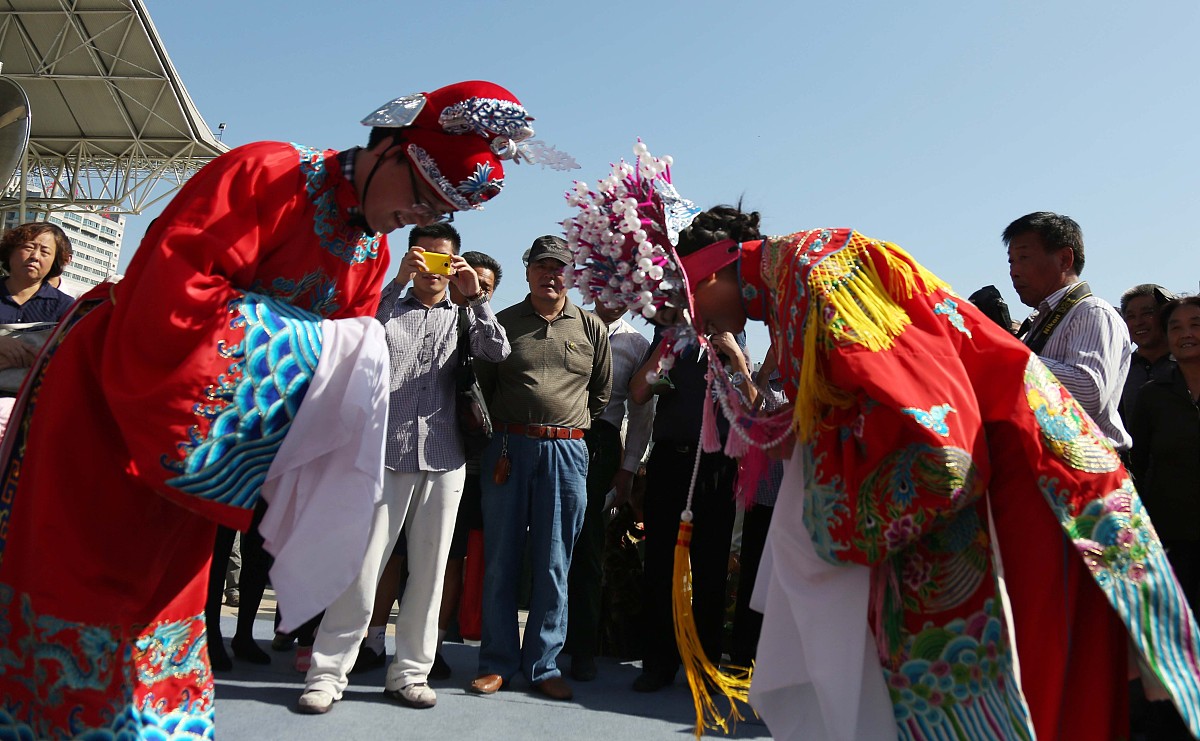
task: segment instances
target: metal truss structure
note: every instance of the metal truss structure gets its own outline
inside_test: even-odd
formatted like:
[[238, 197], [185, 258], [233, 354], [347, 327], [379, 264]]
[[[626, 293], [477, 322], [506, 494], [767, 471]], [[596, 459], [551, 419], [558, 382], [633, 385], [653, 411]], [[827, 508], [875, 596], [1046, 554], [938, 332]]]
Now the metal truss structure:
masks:
[[49, 212], [67, 207], [135, 214], [174, 193], [195, 171], [228, 148], [217, 140], [196, 109], [173, 66], [141, 0], [0, 0], [0, 71], [23, 87], [30, 101], [31, 120], [30, 141], [21, 174], [0, 197], [0, 211], [16, 207]]

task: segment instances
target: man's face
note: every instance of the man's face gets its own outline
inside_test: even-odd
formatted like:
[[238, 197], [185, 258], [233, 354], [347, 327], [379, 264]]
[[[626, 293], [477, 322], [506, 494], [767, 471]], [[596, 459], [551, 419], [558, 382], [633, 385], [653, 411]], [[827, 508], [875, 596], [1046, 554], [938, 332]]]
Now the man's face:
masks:
[[1067, 248], [1046, 252], [1041, 236], [1032, 231], [1011, 238], [1008, 248], [1010, 278], [1015, 291], [1025, 305], [1035, 308], [1048, 296], [1068, 284], [1068, 272], [1072, 259], [1071, 249]]
[[[481, 291], [490, 300], [495, 288], [495, 273], [490, 269], [485, 267], [473, 266], [478, 278]], [[462, 295], [457, 286], [451, 283], [449, 289], [452, 302], [460, 306], [465, 306], [467, 302], [466, 298]]]
[[[372, 154], [383, 159], [367, 189], [366, 199], [361, 204], [364, 216], [371, 229], [384, 234], [409, 225], [427, 226], [437, 221], [440, 214], [452, 212], [416, 174], [402, 154], [402, 149], [387, 139], [368, 151]], [[363, 171], [355, 176], [364, 180], [376, 160], [371, 159], [356, 166]]]
[[606, 325], [610, 325], [622, 317], [626, 312], [625, 306], [619, 306], [615, 308], [608, 308], [603, 303], [597, 302], [594, 308], [594, 312]]
[[1164, 348], [1165, 344], [1165, 336], [1159, 323], [1156, 318], [1158, 304], [1155, 296], [1136, 296], [1125, 305], [1123, 316], [1129, 330], [1131, 339], [1141, 350]]
[[565, 293], [565, 283], [563, 273], [565, 268], [565, 264], [553, 258], [540, 258], [527, 266], [527, 278], [531, 295], [536, 298], [544, 299], [550, 301], [556, 301]]
[[[445, 291], [449, 281], [448, 276], [437, 273], [417, 273], [413, 280], [413, 289], [421, 299], [440, 299], [441, 294]], [[447, 238], [419, 237], [416, 242], [416, 246], [423, 248], [427, 252], [432, 252], [449, 255], [453, 254], [453, 243]]]

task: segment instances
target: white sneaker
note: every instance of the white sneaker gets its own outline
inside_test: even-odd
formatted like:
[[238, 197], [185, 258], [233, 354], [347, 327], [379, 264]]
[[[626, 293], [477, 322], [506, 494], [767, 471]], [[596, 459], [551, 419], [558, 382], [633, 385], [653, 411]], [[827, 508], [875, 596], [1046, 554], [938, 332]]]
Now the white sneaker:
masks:
[[334, 699], [330, 692], [319, 690], [310, 690], [304, 692], [298, 700], [297, 708], [300, 713], [309, 714], [322, 714], [326, 713], [331, 709]]
[[416, 683], [406, 685], [396, 690], [384, 690], [387, 696], [408, 707], [420, 709], [434, 707], [437, 699], [436, 694], [427, 683]]

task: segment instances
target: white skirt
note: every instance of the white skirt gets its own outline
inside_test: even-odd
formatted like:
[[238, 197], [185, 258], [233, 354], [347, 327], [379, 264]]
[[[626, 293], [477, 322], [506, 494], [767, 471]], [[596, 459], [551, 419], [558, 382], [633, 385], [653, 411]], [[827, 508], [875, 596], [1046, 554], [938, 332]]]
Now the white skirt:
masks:
[[751, 704], [764, 720], [774, 738], [813, 741], [854, 741], [897, 738], [898, 732], [868, 620], [869, 568], [857, 565], [832, 565], [817, 556], [803, 519], [804, 497], [803, 450], [799, 445], [787, 462], [750, 606], [764, 614], [750, 696]]

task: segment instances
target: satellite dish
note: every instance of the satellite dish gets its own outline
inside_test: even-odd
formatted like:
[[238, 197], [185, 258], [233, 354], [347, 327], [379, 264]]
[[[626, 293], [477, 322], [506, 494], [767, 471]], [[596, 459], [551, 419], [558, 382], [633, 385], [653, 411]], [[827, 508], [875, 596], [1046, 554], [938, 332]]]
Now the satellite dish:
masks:
[[0, 191], [10, 181], [22, 161], [28, 144], [31, 122], [28, 97], [25, 92], [14, 80], [0, 76]]

